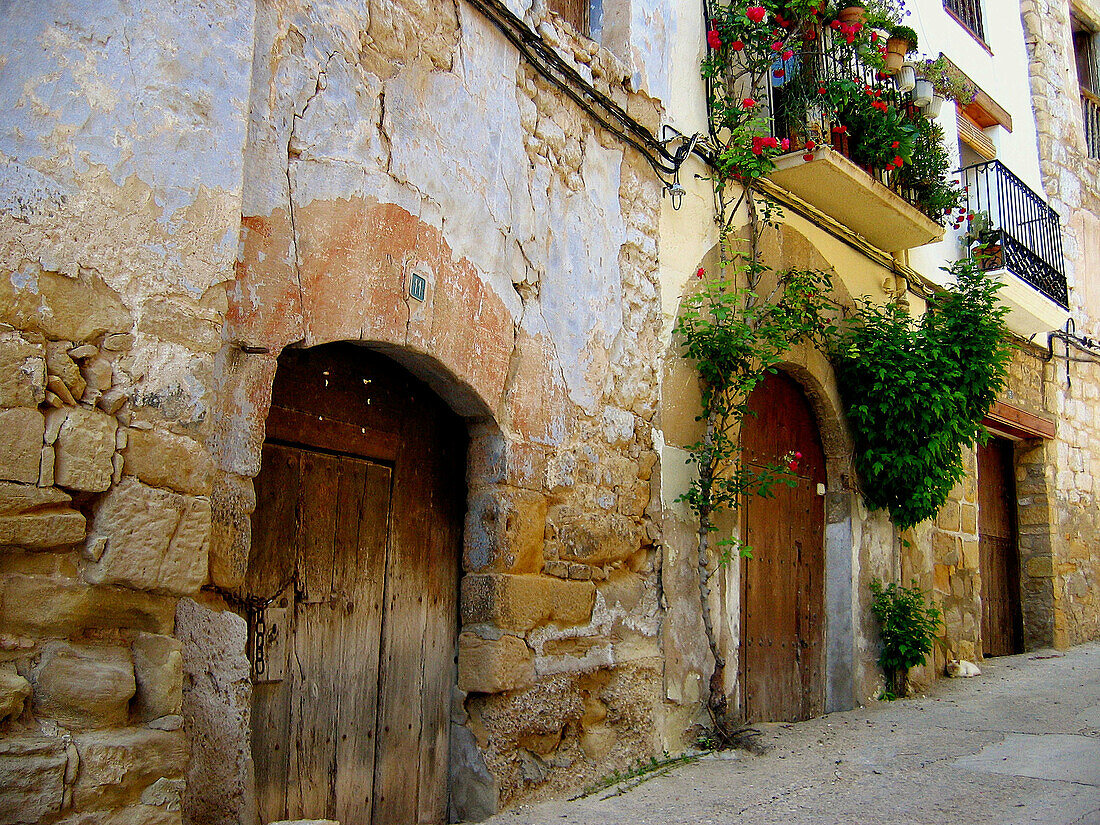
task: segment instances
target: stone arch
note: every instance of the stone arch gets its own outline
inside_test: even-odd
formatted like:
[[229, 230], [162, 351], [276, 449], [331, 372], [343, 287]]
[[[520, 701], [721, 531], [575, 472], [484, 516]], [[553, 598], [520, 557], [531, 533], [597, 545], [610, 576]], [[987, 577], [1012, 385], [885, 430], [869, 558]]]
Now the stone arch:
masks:
[[[863, 633], [857, 607], [856, 593], [864, 577], [856, 484], [852, 474], [852, 440], [843, 416], [843, 407], [834, 373], [826, 355], [809, 345], [800, 345], [789, 352], [777, 367], [794, 378], [802, 388], [813, 411], [825, 453], [826, 469], [825, 521], [826, 619], [825, 712], [849, 709], [858, 704], [863, 676], [857, 666], [857, 653]], [[680, 355], [678, 340], [669, 340], [663, 371], [663, 421], [666, 444], [673, 452], [662, 461], [680, 464], [678, 452], [701, 437], [700, 423], [694, 420], [699, 408], [698, 379], [691, 367]], [[788, 268], [817, 269], [834, 272], [832, 301], [842, 307], [855, 304], [844, 279], [837, 273], [827, 253], [791, 224], [784, 223], [774, 232], [766, 233], [760, 247], [763, 260], [777, 270]], [[722, 634], [728, 658], [736, 658], [735, 647], [741, 632], [730, 594], [740, 593], [739, 566], [730, 565], [718, 600], [728, 616]], [[685, 636], [675, 639], [666, 632], [666, 643], [680, 647], [674, 659], [676, 668], [695, 668], [701, 675], [710, 669], [709, 658]], [[670, 519], [666, 510], [665, 541], [691, 542], [691, 531]], [[717, 268], [719, 254], [715, 245], [696, 264], [712, 271]], [[668, 625], [691, 627], [691, 620], [672, 618]], [[681, 301], [696, 286], [694, 279], [684, 285]], [[665, 574], [666, 584], [681, 575], [670, 569]], [[663, 496], [666, 504], [672, 503], [676, 493], [669, 491]], [[683, 673], [670, 674], [670, 681], [686, 679]], [[672, 511], [682, 521], [685, 512]], [[701, 623], [694, 635], [701, 638]], [[676, 613], [675, 605], [669, 604], [670, 613]]]
[[[478, 379], [451, 357], [448, 364], [421, 349], [398, 346], [387, 340], [340, 340], [335, 329], [311, 339], [264, 353], [228, 346], [218, 356], [218, 390], [212, 450], [216, 466], [212, 503], [214, 527], [211, 548], [211, 585], [223, 598], [208, 599], [204, 607], [189, 607], [181, 615], [181, 637], [195, 645], [185, 652], [194, 660], [214, 656], [224, 661], [207, 669], [211, 679], [219, 682], [213, 694], [193, 694], [188, 696], [198, 728], [190, 731], [193, 744], [193, 775], [217, 777], [222, 787], [237, 787], [237, 792], [202, 800], [201, 809], [215, 815], [242, 815], [257, 804], [251, 796], [250, 725], [247, 711], [251, 694], [250, 681], [240, 682], [240, 673], [251, 668], [246, 654], [247, 626], [233, 616], [234, 599], [241, 593], [251, 542], [251, 515], [256, 506], [255, 479], [260, 470], [261, 451], [279, 356], [287, 350], [311, 350], [345, 342], [382, 355], [422, 383], [462, 420], [468, 434], [465, 478], [464, 513], [485, 505], [483, 490], [496, 481], [502, 464], [508, 461], [506, 441], [491, 409], [491, 403], [474, 384]], [[462, 789], [467, 797], [495, 799], [495, 786], [472, 736], [462, 741], [460, 782], [485, 784], [487, 789]], [[468, 558], [479, 551], [475, 535], [473, 550], [464, 540], [456, 562], [459, 578], [470, 568]], [[225, 668], [224, 659], [236, 660], [235, 668]], [[223, 636], [211, 647], [211, 633]], [[216, 614], [202, 609], [207, 605], [215, 608]]]

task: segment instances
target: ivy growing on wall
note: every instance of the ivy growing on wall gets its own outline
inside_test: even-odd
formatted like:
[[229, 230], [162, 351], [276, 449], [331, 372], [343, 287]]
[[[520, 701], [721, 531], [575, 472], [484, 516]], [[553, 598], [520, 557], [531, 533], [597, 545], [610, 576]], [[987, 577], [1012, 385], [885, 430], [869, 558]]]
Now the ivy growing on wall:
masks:
[[1007, 311], [996, 299], [1000, 285], [967, 258], [947, 269], [956, 279], [946, 291], [931, 299], [926, 313], [916, 322], [899, 303], [879, 306], [863, 301], [851, 322], [843, 326], [833, 345], [833, 360], [839, 386], [856, 446], [854, 462], [862, 482], [864, 498], [872, 508], [887, 508], [894, 523], [903, 530], [935, 516], [964, 474], [962, 448], [988, 437], [981, 422], [1004, 383], [1011, 350], [1003, 320]]

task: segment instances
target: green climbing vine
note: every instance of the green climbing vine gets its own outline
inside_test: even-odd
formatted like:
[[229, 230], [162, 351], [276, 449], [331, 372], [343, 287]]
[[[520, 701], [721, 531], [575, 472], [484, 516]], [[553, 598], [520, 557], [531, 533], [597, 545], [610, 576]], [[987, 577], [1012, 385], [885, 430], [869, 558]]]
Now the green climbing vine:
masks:
[[892, 521], [903, 530], [934, 516], [963, 476], [962, 448], [988, 437], [980, 423], [1004, 385], [1011, 349], [1003, 319], [1007, 310], [996, 300], [1000, 284], [968, 258], [948, 268], [956, 281], [945, 291], [931, 299], [926, 313], [914, 322], [905, 306], [895, 303], [879, 307], [862, 301], [850, 323], [844, 324], [832, 347], [834, 367], [856, 448], [854, 458], [866, 502], [875, 509], [888, 508]]
[[[905, 13], [901, 0], [871, 0], [842, 4], [821, 0], [726, 0], [708, 4], [707, 52], [700, 69], [706, 83], [719, 255], [717, 266], [697, 270], [698, 286], [685, 301], [675, 331], [698, 372], [701, 389], [701, 438], [689, 447], [695, 478], [681, 498], [697, 516], [697, 570], [703, 626], [714, 664], [706, 699], [718, 743], [733, 744], [742, 732], [731, 715], [724, 687], [726, 666], [710, 609], [711, 582], [721, 564], [752, 551], [732, 539], [714, 540], [718, 516], [737, 509], [747, 495], [771, 495], [778, 484], [795, 485], [798, 452], [762, 469], [742, 465], [738, 440], [750, 394], [793, 346], [806, 342], [832, 349], [860, 449], [856, 459], [870, 504], [887, 507], [898, 526], [909, 526], [937, 509], [960, 472], [960, 445], [981, 435], [979, 421], [1002, 383], [1006, 351], [994, 287], [968, 264], [956, 268], [959, 286], [931, 304], [928, 315], [914, 327], [903, 307], [861, 305], [838, 338], [832, 322], [831, 273], [810, 269], [775, 269], [764, 263], [760, 241], [782, 221], [778, 207], [761, 194], [760, 179], [772, 172], [782, 154], [810, 163], [821, 144], [830, 143], [910, 192], [919, 208], [940, 222], [951, 221], [961, 194], [949, 175], [941, 129], [923, 120], [892, 91], [886, 71], [884, 32], [898, 28]], [[860, 67], [853, 76], [817, 75], [817, 44], [826, 34], [835, 66]], [[864, 18], [850, 16], [854, 6], [867, 7]], [[909, 388], [893, 403], [890, 394], [898, 387]], [[920, 430], [912, 428], [913, 414], [923, 417]], [[900, 436], [893, 445], [885, 432]]]

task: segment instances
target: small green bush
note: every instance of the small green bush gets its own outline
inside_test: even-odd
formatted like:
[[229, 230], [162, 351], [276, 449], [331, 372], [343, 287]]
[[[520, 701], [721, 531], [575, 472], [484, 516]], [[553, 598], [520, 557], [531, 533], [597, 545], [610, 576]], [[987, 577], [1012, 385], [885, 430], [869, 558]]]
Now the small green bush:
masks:
[[909, 669], [925, 662], [931, 650], [940, 625], [941, 612], [934, 604], [926, 604], [924, 595], [915, 580], [910, 588], [900, 587], [895, 583], [884, 585], [876, 578], [871, 581], [872, 602], [871, 611], [881, 625], [881, 652], [879, 660], [888, 681], [884, 698], [905, 697], [907, 690], [907, 678]]

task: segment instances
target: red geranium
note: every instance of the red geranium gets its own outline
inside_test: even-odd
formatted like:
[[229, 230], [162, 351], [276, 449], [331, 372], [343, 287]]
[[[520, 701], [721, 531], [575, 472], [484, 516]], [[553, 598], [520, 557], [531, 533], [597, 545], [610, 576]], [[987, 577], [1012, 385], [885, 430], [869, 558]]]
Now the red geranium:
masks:
[[762, 6], [751, 6], [746, 11], [746, 15], [749, 20], [754, 23], [759, 23], [763, 21], [766, 16], [766, 9]]
[[744, 98], [740, 106], [744, 109], [750, 109], [756, 107], [757, 103], [754, 99], [750, 98]]
[[739, 51], [743, 50], [744, 46], [743, 41], [739, 40], [735, 40], [729, 45], [733, 51]]
[[711, 29], [707, 34], [707, 40], [708, 44], [711, 48], [716, 50], [721, 48], [722, 44], [721, 38], [719, 32], [715, 29]]

